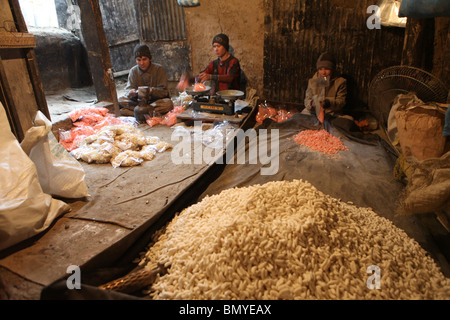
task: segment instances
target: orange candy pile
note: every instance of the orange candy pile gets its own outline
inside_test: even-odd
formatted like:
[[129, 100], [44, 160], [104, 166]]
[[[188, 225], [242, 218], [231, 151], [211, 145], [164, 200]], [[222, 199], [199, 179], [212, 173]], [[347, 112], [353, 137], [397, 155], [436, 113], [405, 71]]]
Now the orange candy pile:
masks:
[[323, 130], [307, 130], [301, 131], [293, 137], [294, 141], [298, 144], [307, 147], [311, 149], [322, 153], [326, 155], [334, 155], [342, 151], [347, 151], [350, 149], [344, 145], [342, 141], [338, 138], [332, 135], [326, 130], [322, 129]]

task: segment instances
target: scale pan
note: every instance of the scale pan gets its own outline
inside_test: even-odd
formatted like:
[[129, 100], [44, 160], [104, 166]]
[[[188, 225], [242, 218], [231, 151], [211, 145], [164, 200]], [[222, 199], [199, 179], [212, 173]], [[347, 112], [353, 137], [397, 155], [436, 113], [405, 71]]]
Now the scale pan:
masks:
[[211, 87], [209, 86], [205, 86], [206, 89], [202, 91], [196, 91], [194, 90], [194, 86], [190, 86], [185, 89], [185, 92], [190, 95], [197, 96], [208, 94], [210, 93]]
[[233, 100], [235, 100], [243, 96], [244, 96], [244, 92], [237, 90], [225, 90], [217, 92], [217, 95], [224, 99]]

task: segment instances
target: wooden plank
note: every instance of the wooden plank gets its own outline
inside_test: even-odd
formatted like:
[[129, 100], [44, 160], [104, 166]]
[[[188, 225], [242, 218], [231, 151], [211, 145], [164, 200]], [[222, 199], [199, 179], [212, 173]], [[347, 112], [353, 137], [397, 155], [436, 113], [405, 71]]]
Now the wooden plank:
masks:
[[100, 252], [107, 249], [111, 244], [119, 240], [131, 232], [128, 230], [115, 225], [82, 220], [70, 219], [64, 217], [56, 221], [55, 225], [46, 233], [39, 238], [31, 245], [7, 256], [0, 260], [0, 265], [27, 279], [39, 284], [46, 286], [59, 279], [67, 274], [67, 268], [72, 265], [82, 266]]
[[49, 111], [42, 82], [40, 76], [36, 58], [34, 50], [28, 50], [26, 54], [26, 59], [27, 67], [30, 79], [33, 89], [38, 108], [50, 121], [51, 119], [50, 113]]
[[32, 48], [36, 47], [36, 43], [35, 38], [32, 34], [27, 33], [15, 32], [0, 32], [0, 48]]
[[[42, 82], [40, 78], [39, 73], [36, 57], [33, 49], [29, 48], [24, 52], [28, 73], [34, 93], [38, 108], [50, 121], [51, 119], [46, 100]], [[21, 9], [18, 0], [11, 0], [10, 2], [12, 14], [13, 14], [18, 30], [23, 33], [27, 33], [28, 31], [26, 23], [23, 17]]]
[[16, 109], [14, 100], [12, 99], [12, 95], [11, 90], [9, 86], [5, 71], [3, 67], [3, 62], [0, 54], [0, 100], [4, 106], [8, 119], [11, 129], [18, 141], [22, 141], [24, 137], [24, 131]]
[[[8, 105], [15, 110], [10, 114], [15, 114], [14, 130], [19, 141], [22, 139], [25, 133], [31, 126], [37, 111], [40, 110], [50, 119], [49, 113], [44, 93], [38, 71], [37, 63], [35, 58], [33, 49], [29, 47], [31, 40], [35, 44], [35, 39], [33, 35], [29, 34], [21, 12], [20, 6], [17, 0], [9, 0], [11, 1], [1, 3], [2, 7], [0, 17], [5, 22], [5, 31], [1, 31], [0, 42], [10, 45], [3, 47], [0, 46], [0, 55], [2, 62], [2, 77], [7, 85], [7, 91], [3, 92], [8, 94]], [[13, 36], [16, 40], [11, 40]]]
[[109, 47], [120, 46], [126, 44], [138, 42], [140, 41], [139, 38], [134, 35], [130, 35], [126, 37], [121, 39], [116, 39], [112, 41], [109, 42]]
[[14, 106], [20, 122], [20, 129], [24, 135], [27, 130], [33, 126], [33, 121], [39, 108], [36, 99], [33, 87], [29, 76], [27, 63], [24, 58], [22, 49], [0, 49], [0, 54], [4, 71], [5, 77], [8, 81], [9, 91], [11, 95], [10, 99], [14, 102]]
[[[180, 195], [192, 188], [196, 182], [212, 165], [205, 164], [197, 165], [172, 165], [170, 151], [158, 154], [155, 159], [133, 168], [114, 168], [110, 165], [98, 165], [81, 162], [85, 170], [89, 194], [88, 202], [78, 201], [70, 203], [73, 212], [64, 215], [46, 232], [0, 253], [0, 265], [28, 280], [44, 285], [48, 285], [66, 275], [67, 267], [71, 265], [94, 267], [104, 267], [118, 259], [142, 233], [155, 223], [171, 205], [178, 203]], [[145, 134], [159, 137], [169, 143], [172, 131], [170, 127], [161, 126], [152, 128], [142, 125]]]
[[114, 77], [116, 78], [127, 75], [129, 74], [129, 70], [121, 70], [123, 71], [114, 72]]

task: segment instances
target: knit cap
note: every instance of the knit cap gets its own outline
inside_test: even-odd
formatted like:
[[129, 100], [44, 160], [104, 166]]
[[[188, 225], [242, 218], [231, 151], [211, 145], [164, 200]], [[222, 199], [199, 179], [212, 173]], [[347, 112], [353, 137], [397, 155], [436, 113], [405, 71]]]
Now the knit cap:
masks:
[[317, 61], [317, 69], [323, 68], [327, 68], [333, 70], [335, 69], [336, 65], [333, 55], [326, 52], [323, 52], [319, 57]]
[[227, 35], [223, 34], [217, 34], [213, 39], [212, 43], [218, 43], [226, 48], [227, 52], [229, 49], [229, 39]]
[[145, 56], [149, 58], [150, 60], [152, 57], [150, 50], [148, 46], [144, 44], [138, 44], [134, 49], [134, 56], [135, 58]]

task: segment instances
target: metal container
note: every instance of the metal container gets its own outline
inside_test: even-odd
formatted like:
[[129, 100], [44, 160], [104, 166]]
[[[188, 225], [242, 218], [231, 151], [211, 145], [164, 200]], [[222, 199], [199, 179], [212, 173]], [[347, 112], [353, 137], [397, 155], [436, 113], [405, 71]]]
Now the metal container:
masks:
[[244, 92], [237, 90], [224, 90], [216, 93], [217, 95], [223, 99], [230, 100], [236, 100], [239, 98], [244, 96]]
[[147, 86], [142, 86], [138, 87], [138, 99], [141, 100], [147, 100], [149, 95], [149, 87]]

